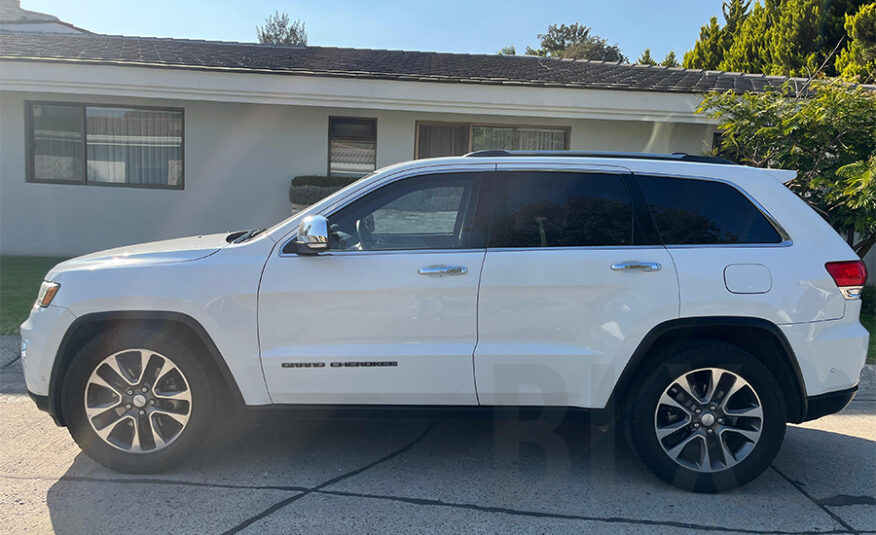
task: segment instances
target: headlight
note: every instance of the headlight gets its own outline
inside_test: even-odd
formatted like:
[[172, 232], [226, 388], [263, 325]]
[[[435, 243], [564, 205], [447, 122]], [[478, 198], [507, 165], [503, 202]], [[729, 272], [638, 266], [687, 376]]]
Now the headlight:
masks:
[[34, 308], [41, 307], [48, 307], [54, 298], [60, 288], [60, 284], [55, 282], [43, 281], [40, 287], [37, 299], [34, 305]]

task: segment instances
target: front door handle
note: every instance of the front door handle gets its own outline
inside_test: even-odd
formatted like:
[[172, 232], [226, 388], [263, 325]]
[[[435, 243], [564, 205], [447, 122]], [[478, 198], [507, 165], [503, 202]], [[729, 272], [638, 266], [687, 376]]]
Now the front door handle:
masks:
[[655, 262], [625, 262], [623, 263], [615, 264], [611, 265], [611, 269], [615, 271], [631, 271], [635, 270], [649, 272], [660, 271], [662, 268], [660, 264]]
[[428, 276], [450, 276], [463, 275], [467, 273], [467, 268], [464, 266], [456, 266], [437, 265], [420, 268], [417, 274]]

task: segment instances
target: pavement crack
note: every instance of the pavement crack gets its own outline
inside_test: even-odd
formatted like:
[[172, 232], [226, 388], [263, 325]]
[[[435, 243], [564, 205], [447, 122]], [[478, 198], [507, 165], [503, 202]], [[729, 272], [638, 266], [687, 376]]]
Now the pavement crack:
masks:
[[21, 359], [21, 355], [20, 354], [17, 356], [12, 360], [8, 362], [0, 368], [0, 369], [4, 369], [8, 368]]
[[691, 530], [717, 532], [744, 533], [758, 535], [778, 534], [783, 535], [809, 535], [846, 534], [847, 530], [784, 531], [772, 529], [768, 530], [757, 530], [741, 528], [731, 528], [722, 526], [694, 524], [676, 521], [666, 521], [618, 517], [603, 517], [525, 510], [495, 506], [488, 506], [466, 503], [448, 502], [436, 499], [371, 494], [332, 490], [313, 489], [315, 493], [342, 497], [365, 498], [391, 501], [421, 506], [428, 506], [445, 507], [516, 516], [597, 522], [616, 524], [626, 524], [648, 526], [676, 527]]
[[769, 467], [789, 483], [811, 502], [828, 515], [848, 532], [854, 534], [861, 534], [860, 530], [855, 529], [834, 513], [824, 504], [819, 500], [816, 499], [804, 489], [802, 484], [794, 480], [793, 480], [773, 465]]
[[388, 461], [410, 450], [430, 433], [438, 423], [433, 420], [421, 434], [412, 441], [403, 447], [367, 465], [330, 479], [314, 487], [276, 503], [259, 513], [247, 519], [223, 533], [223, 535], [230, 535], [238, 533], [258, 521], [268, 516], [294, 502], [312, 493], [317, 492], [324, 488], [349, 478], [356, 476], [380, 464]]

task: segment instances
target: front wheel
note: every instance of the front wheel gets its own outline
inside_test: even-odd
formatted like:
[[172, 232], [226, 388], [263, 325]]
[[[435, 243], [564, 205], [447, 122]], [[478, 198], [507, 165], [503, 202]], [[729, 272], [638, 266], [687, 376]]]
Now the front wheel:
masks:
[[130, 328], [117, 328], [104, 333], [89, 342], [74, 356], [65, 378], [62, 396], [70, 433], [86, 454], [101, 464], [116, 471], [136, 473], [153, 472], [165, 469], [180, 461], [194, 449], [207, 432], [212, 412], [213, 396], [208, 374], [197, 357], [197, 349], [186, 344], [184, 340], [171, 337], [159, 331]]
[[629, 426], [633, 446], [640, 457], [659, 477], [678, 487], [699, 492], [717, 492], [741, 486], [754, 479], [767, 468], [776, 455], [784, 437], [786, 414], [780, 388], [769, 370], [752, 355], [732, 345], [716, 342], [706, 342], [684, 350], [664, 361], [638, 385], [639, 397], [634, 401]]

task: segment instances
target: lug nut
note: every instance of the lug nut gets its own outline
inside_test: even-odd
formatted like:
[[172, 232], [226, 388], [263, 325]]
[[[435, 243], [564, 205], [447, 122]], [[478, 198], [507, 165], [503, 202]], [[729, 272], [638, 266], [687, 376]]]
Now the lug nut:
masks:
[[715, 405], [711, 405], [710, 408], [710, 410], [714, 410], [712, 411], [716, 410], [716, 406]]
[[141, 390], [145, 393], [148, 392], [148, 388], [145, 386], [143, 386]]
[[126, 404], [126, 409], [130, 410], [132, 407], [133, 406], [129, 403], [130, 404]]
[[155, 400], [150, 400], [149, 403], [149, 405], [155, 405]]
[[724, 423], [724, 419], [722, 418], [718, 418], [717, 421], [719, 424], [723, 424]]
[[127, 392], [128, 395], [132, 395], [134, 394], [134, 390], [132, 389], [128, 389]]
[[700, 408], [696, 408], [695, 411], [695, 413], [699, 414], [701, 413], [701, 409]]
[[145, 415], [146, 411], [142, 409], [139, 412], [140, 415]]
[[713, 431], [710, 427], [708, 430], [707, 428], [707, 432], [710, 434], [714, 432]]
[[693, 426], [695, 429], [698, 428], [699, 428], [699, 423], [694, 423]]

